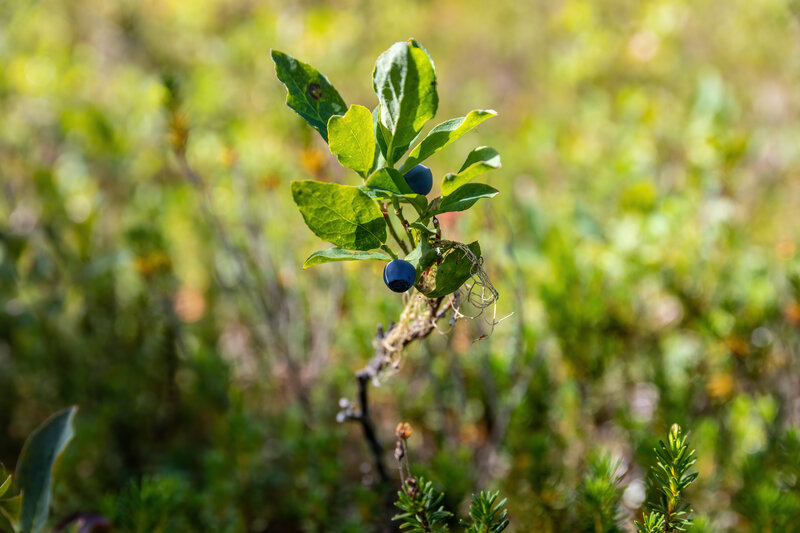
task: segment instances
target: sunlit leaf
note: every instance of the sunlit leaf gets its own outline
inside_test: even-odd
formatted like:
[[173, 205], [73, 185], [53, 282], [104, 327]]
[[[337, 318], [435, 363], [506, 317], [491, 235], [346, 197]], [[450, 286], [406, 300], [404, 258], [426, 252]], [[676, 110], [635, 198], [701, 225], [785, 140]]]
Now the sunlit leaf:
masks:
[[394, 44], [378, 58], [373, 75], [373, 86], [380, 103], [380, 122], [391, 135], [386, 152], [388, 164], [392, 165], [408, 148], [420, 132], [425, 123], [435, 115], [438, 105], [435, 69], [429, 54], [417, 41], [412, 39]]
[[344, 101], [328, 79], [312, 66], [277, 50], [272, 50], [271, 55], [275, 65], [277, 77], [286, 87], [288, 92], [286, 104], [303, 118], [320, 133], [324, 140], [328, 141], [327, 123], [331, 116], [345, 114], [347, 107]]
[[448, 195], [442, 198], [437, 209], [438, 213], [463, 211], [469, 208], [482, 198], [490, 198], [496, 196], [499, 191], [489, 185], [478, 183], [468, 183], [460, 187]]
[[353, 104], [344, 116], [335, 115], [330, 118], [327, 125], [329, 140], [329, 146], [331, 151], [342, 165], [355, 171], [365, 178], [372, 166], [376, 147], [373, 129], [373, 121], [371, 112], [365, 107]]
[[401, 173], [409, 170], [432, 155], [456, 140], [487, 119], [496, 116], [496, 112], [492, 110], [472, 110], [467, 116], [448, 120], [434, 127], [420, 143], [415, 146], [402, 166]]
[[332, 262], [345, 261], [376, 260], [381, 261], [390, 261], [392, 258], [385, 253], [377, 251], [370, 252], [364, 251], [353, 251], [336, 247], [325, 250], [318, 251], [309, 256], [306, 260], [303, 266], [304, 269], [315, 265]]
[[380, 210], [370, 197], [357, 187], [309, 180], [291, 182], [291, 188], [293, 197], [308, 227], [320, 238], [342, 248], [349, 250], [372, 250], [381, 246], [386, 241], [386, 225]]
[[441, 186], [441, 193], [446, 196], [450, 194], [464, 184], [470, 181], [476, 177], [490, 170], [497, 169], [501, 167], [500, 157], [497, 151], [490, 147], [485, 146], [474, 149], [468, 156], [461, 168], [457, 174], [449, 174], [444, 177]]

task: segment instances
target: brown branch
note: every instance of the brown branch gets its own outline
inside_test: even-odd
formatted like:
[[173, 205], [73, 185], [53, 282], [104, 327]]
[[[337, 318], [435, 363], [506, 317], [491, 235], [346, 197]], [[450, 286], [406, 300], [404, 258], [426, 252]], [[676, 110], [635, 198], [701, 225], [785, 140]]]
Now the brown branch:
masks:
[[[427, 300], [430, 316], [424, 328], [416, 330], [411, 334], [402, 338], [401, 346], [393, 346], [391, 352], [383, 341], [398, 325], [394, 324], [384, 333], [382, 326], [378, 326], [376, 336], [376, 350], [374, 355], [362, 369], [358, 370], [355, 374], [358, 386], [358, 411], [354, 411], [351, 405], [347, 404], [343, 419], [357, 421], [361, 424], [366, 441], [373, 456], [374, 463], [382, 482], [387, 484], [390, 480], [383, 457], [384, 447], [377, 434], [376, 426], [370, 415], [367, 392], [369, 382], [379, 377], [383, 371], [391, 361], [391, 354], [406, 348], [414, 340], [425, 338], [433, 332], [436, 322], [445, 316], [452, 306], [452, 299], [445, 297]], [[411, 297], [408, 305], [412, 305], [416, 294]]]
[[379, 474], [382, 483], [388, 483], [390, 478], [383, 459], [383, 446], [377, 434], [376, 428], [369, 411], [368, 396], [368, 385], [369, 377], [357, 373], [359, 412], [358, 420], [361, 424], [365, 438], [369, 446], [374, 459], [376, 468]]
[[387, 212], [385, 204], [381, 204], [381, 211], [384, 218], [387, 226], [390, 233], [401, 249], [407, 255], [409, 252], [404, 242], [399, 237]]
[[411, 233], [408, 222], [403, 215], [402, 210], [395, 197], [394, 202], [395, 214], [399, 219], [409, 241], [412, 251], [416, 246], [413, 235]]

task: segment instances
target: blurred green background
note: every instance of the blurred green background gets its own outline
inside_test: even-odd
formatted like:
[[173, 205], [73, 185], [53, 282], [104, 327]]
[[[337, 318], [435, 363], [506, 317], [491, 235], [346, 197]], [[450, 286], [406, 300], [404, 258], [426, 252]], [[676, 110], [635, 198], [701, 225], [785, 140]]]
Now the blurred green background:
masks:
[[[376, 105], [370, 79], [375, 58], [393, 42], [414, 36], [436, 60], [441, 107], [433, 124], [484, 107], [500, 115], [429, 161], [436, 177], [456, 169], [472, 147], [487, 143], [502, 153], [504, 168], [487, 178], [502, 194], [442, 223], [447, 238], [481, 242], [488, 272], [500, 292], [497, 317], [509, 315], [488, 339], [473, 343], [488, 327], [479, 320], [462, 320], [453, 331], [412, 345], [400, 370], [372, 392], [372, 405], [389, 461], [395, 423], [412, 423], [411, 467], [435, 481], [451, 510], [463, 509], [472, 491], [498, 487], [508, 499], [512, 531], [594, 531], [581, 520], [578, 489], [591, 453], [606, 452], [623, 461], [625, 524], [640, 516], [652, 448], [673, 422], [680, 423], [697, 449], [699, 478], [688, 495], [698, 515], [696, 531], [800, 531], [800, 116], [800, 27], [789, 5], [777, 0], [544, 1], [493, 0], [284, 2], [243, 0], [13, 1], [0, 3], [0, 459], [11, 469], [26, 436], [52, 411], [78, 403], [77, 434], [57, 469], [53, 520], [78, 510], [100, 510], [122, 531], [382, 531], [387, 521], [370, 456], [357, 424], [335, 422], [339, 398], [355, 395], [353, 373], [370, 358], [375, 327], [395, 320], [403, 301], [383, 287], [380, 263], [323, 265], [302, 272], [302, 261], [320, 246], [291, 202], [289, 181], [313, 178], [358, 183], [338, 166], [321, 138], [284, 105], [285, 91], [275, 76], [269, 48], [280, 49], [314, 65], [331, 79], [348, 104]], [[204, 191], [187, 182], [171, 150], [165, 79], [180, 87], [182, 117], [189, 129], [188, 160], [206, 182]]]

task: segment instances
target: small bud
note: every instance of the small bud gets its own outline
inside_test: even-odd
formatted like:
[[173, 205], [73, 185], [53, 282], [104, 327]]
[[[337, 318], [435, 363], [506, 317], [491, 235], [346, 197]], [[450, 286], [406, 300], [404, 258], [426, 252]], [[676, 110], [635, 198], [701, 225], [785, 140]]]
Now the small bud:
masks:
[[341, 409], [345, 409], [350, 406], [350, 401], [346, 398], [343, 397], [339, 399], [339, 406]]
[[412, 435], [413, 431], [409, 423], [398, 423], [396, 430], [396, 435], [398, 439], [406, 440]]
[[402, 447], [402, 445], [400, 441], [398, 441], [397, 444], [394, 454], [395, 458], [399, 461], [404, 457], [405, 453]]
[[407, 488], [406, 492], [411, 498], [415, 499], [419, 496], [420, 492], [417, 486], [417, 479], [414, 477], [410, 477], [406, 482]]

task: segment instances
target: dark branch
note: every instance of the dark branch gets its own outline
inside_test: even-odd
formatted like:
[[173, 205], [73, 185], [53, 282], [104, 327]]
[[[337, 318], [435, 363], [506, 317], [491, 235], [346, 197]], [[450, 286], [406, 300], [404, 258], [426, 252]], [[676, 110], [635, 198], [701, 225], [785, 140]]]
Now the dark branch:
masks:
[[[353, 411], [351, 406], [347, 406], [344, 419], [352, 420], [360, 422], [367, 442], [382, 482], [389, 482], [390, 478], [383, 458], [383, 445], [377, 434], [377, 430], [370, 414], [368, 402], [368, 383], [379, 376], [391, 361], [390, 353], [383, 341], [398, 325], [394, 324], [384, 333], [382, 326], [378, 326], [376, 336], [376, 350], [374, 355], [364, 367], [355, 373], [358, 385], [358, 411]], [[446, 315], [451, 306], [452, 300], [448, 298], [444, 305], [445, 297], [431, 300], [427, 300], [430, 310], [430, 317], [427, 321], [425, 327], [403, 338], [399, 350], [405, 349], [414, 340], [425, 338], [434, 330], [436, 322]], [[396, 346], [392, 351], [399, 351]]]

